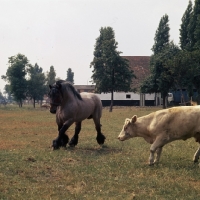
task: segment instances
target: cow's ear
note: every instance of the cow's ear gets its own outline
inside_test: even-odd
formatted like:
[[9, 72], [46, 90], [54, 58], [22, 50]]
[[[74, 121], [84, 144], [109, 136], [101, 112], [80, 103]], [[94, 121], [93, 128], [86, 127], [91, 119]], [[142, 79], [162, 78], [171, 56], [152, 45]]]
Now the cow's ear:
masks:
[[131, 119], [131, 123], [135, 123], [137, 120], [137, 116], [135, 114]]

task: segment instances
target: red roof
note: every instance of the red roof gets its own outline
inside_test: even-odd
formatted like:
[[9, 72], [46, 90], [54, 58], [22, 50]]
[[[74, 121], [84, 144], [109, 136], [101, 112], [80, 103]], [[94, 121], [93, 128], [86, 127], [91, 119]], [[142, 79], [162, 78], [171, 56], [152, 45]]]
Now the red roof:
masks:
[[133, 90], [135, 87], [138, 91], [140, 87], [140, 86], [143, 81], [150, 73], [150, 67], [149, 69], [150, 63], [150, 56], [121, 56], [126, 59], [129, 60], [129, 65], [134, 72], [135, 76], [136, 74], [136, 79], [134, 78], [132, 82], [132, 86]]

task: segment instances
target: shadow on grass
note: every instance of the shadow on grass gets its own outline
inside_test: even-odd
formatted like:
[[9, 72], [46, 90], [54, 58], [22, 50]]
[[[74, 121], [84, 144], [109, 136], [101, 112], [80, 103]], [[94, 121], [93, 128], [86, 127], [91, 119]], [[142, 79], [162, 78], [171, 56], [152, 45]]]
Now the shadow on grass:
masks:
[[85, 153], [85, 152], [102, 154], [106, 154], [121, 153], [122, 151], [122, 149], [120, 148], [110, 147], [106, 145], [101, 145], [103, 146], [93, 147], [66, 147], [66, 150], [69, 151], [73, 151], [77, 153]]

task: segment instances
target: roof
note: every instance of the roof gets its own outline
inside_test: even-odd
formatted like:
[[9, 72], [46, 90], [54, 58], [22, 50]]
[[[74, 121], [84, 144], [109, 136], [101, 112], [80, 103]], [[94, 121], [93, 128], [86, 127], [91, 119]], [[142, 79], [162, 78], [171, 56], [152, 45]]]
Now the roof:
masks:
[[[136, 79], [134, 78], [133, 77], [132, 84], [132, 89], [136, 89], [139, 90], [141, 84], [144, 80], [150, 73], [150, 67], [149, 69], [150, 63], [150, 56], [121, 56], [126, 59], [129, 60], [129, 65], [132, 70], [133, 70], [135, 75], [136, 75]], [[75, 88], [80, 92], [85, 91], [89, 91], [93, 92], [95, 88], [95, 85], [74, 85]]]
[[89, 90], [93, 89], [91, 90], [95, 89], [95, 85], [75, 85], [73, 86], [77, 89], [91, 89]]
[[132, 82], [132, 86], [133, 90], [135, 87], [138, 91], [139, 89], [141, 84], [144, 80], [150, 73], [150, 56], [121, 56], [126, 59], [129, 60], [129, 65], [132, 70], [133, 70], [135, 75], [136, 75], [136, 79], [134, 78]]
[[94, 92], [95, 90], [95, 85], [74, 85], [75, 89], [79, 92]]

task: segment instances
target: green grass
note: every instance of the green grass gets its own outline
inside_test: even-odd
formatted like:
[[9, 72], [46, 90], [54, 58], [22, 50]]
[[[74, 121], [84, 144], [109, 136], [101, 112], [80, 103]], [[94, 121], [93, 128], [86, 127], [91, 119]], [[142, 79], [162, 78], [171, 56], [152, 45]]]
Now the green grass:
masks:
[[[80, 200], [84, 199], [111, 200], [132, 199], [173, 200], [178, 199], [189, 200], [200, 199], [200, 169], [198, 165], [193, 164], [192, 158], [198, 146], [194, 139], [173, 142], [165, 146], [159, 164], [152, 167], [148, 166], [149, 149], [150, 145], [141, 138], [136, 138], [123, 142], [119, 142], [117, 138], [124, 122], [125, 118], [130, 118], [135, 114], [142, 116], [154, 111], [160, 108], [137, 108], [133, 107], [121, 108], [115, 108], [111, 114], [108, 109], [103, 109], [102, 125], [102, 131], [106, 137], [106, 141], [101, 149], [96, 141], [96, 132], [92, 120], [85, 120], [83, 123], [78, 145], [74, 148], [60, 149], [56, 151], [52, 151], [51, 146], [52, 142], [57, 136], [57, 128], [55, 120], [55, 115], [50, 114], [48, 110], [39, 108], [33, 109], [32, 107], [26, 106], [21, 109], [14, 106], [7, 105], [6, 107], [0, 107], [0, 199], [4, 200], [17, 199], [34, 199], [38, 200], [47, 199], [64, 200], [62, 199], [72, 200], [76, 199]], [[74, 124], [68, 131], [68, 135], [72, 137], [74, 130]]]

